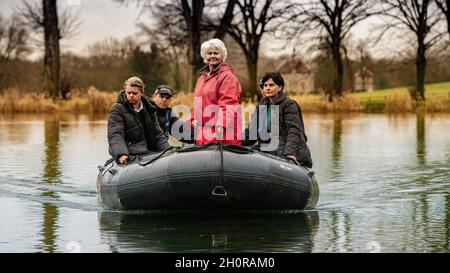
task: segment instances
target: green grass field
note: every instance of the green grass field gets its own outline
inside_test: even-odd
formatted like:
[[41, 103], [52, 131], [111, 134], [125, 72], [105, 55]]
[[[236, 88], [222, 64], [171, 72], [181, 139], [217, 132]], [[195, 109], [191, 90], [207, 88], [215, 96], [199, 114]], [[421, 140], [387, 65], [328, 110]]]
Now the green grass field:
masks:
[[[384, 102], [387, 96], [391, 94], [397, 93], [402, 94], [408, 94], [408, 89], [413, 87], [400, 87], [396, 88], [386, 89], [380, 90], [376, 90], [372, 92], [365, 92], [350, 94], [359, 99], [363, 103], [368, 101], [375, 102]], [[443, 82], [445, 83], [428, 84], [425, 88], [425, 97], [434, 96], [445, 97], [450, 98], [450, 82]]]
[[406, 112], [425, 107], [425, 111], [450, 111], [450, 82], [442, 82], [444, 83], [429, 84], [425, 86], [426, 94], [425, 92], [426, 101], [423, 107], [419, 104], [415, 104], [412, 100], [409, 94], [409, 86], [393, 88], [381, 90], [376, 90], [372, 92], [361, 92], [348, 94], [338, 101], [331, 103], [325, 101], [322, 95], [314, 94], [308, 94], [297, 96], [291, 96], [298, 101], [306, 111], [326, 111], [352, 111], [375, 112], [383, 112], [387, 111]]

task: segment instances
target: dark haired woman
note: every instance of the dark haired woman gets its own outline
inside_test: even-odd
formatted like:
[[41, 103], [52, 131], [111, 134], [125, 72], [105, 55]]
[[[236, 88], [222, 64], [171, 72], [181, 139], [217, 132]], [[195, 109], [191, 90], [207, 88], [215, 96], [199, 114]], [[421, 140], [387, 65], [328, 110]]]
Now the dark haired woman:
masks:
[[258, 106], [251, 119], [249, 128], [247, 128], [245, 133], [246, 137], [244, 144], [253, 144], [257, 142], [261, 146], [265, 146], [266, 151], [274, 155], [281, 157], [285, 157], [298, 162], [305, 167], [312, 168], [312, 161], [310, 151], [307, 145], [307, 137], [305, 132], [301, 109], [297, 102], [287, 97], [284, 92], [284, 80], [280, 72], [271, 72], [263, 75], [259, 82], [262, 93], [264, 97]]

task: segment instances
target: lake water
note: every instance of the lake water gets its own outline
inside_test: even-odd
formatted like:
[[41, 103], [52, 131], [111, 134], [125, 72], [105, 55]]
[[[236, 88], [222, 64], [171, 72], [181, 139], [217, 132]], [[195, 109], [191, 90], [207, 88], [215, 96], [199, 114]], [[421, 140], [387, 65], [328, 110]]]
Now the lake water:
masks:
[[265, 213], [249, 215], [214, 212], [202, 213], [189, 211], [180, 213], [124, 212], [106, 211], [98, 205], [95, 181], [98, 169], [108, 158], [106, 132], [106, 116], [96, 117], [85, 115], [30, 115], [0, 116], [0, 252], [265, 252], [450, 252], [450, 114], [384, 115], [353, 114], [349, 115], [304, 115], [306, 128], [321, 193], [316, 211], [303, 212]]

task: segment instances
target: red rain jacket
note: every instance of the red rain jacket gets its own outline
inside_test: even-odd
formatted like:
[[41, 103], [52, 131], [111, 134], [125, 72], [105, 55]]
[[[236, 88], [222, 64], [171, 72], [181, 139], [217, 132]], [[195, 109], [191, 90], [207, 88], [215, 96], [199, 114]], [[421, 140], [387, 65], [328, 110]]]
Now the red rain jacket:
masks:
[[[209, 66], [203, 69], [196, 85], [194, 96], [194, 112], [191, 119], [196, 119], [198, 122], [196, 137], [196, 144], [200, 145], [215, 142], [220, 142], [221, 138], [224, 144], [231, 144], [240, 145], [242, 139], [241, 96], [241, 85], [235, 74], [232, 66], [225, 63], [223, 63], [208, 76]], [[222, 136], [218, 136], [214, 133], [219, 126], [224, 128]]]

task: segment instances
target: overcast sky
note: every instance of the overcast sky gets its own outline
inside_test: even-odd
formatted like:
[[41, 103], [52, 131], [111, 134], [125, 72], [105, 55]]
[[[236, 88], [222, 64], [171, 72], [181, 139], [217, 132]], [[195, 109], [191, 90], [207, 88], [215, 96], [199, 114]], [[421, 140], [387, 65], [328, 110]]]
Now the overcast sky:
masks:
[[[134, 5], [124, 6], [116, 3], [110, 0], [59, 0], [58, 3], [61, 8], [65, 6], [72, 5], [74, 9], [79, 10], [79, 14], [81, 18], [82, 24], [78, 34], [67, 43], [64, 44], [70, 44], [70, 50], [79, 53], [83, 53], [87, 45], [110, 36], [118, 38], [123, 38], [136, 32], [136, 19], [138, 18], [140, 10]], [[0, 0], [0, 13], [5, 17], [9, 17], [13, 10], [22, 1], [14, 0]]]
[[[149, 22], [149, 17], [148, 13], [140, 15], [140, 9], [134, 4], [126, 6], [118, 4], [110, 0], [58, 0], [59, 9], [68, 6], [79, 11], [82, 23], [77, 36], [64, 43], [63, 50], [69, 50], [78, 54], [84, 54], [87, 46], [97, 41], [101, 41], [107, 37], [123, 38], [129, 35], [134, 35], [137, 31], [136, 23], [139, 18], [139, 20]], [[281, 50], [279, 44], [270, 37], [266, 37], [263, 46], [266, 55], [275, 56], [281, 53], [291, 53], [293, 49]], [[22, 2], [18, 0], [0, 0], [0, 13], [5, 17], [9, 17], [15, 7]], [[371, 23], [370, 21], [359, 24], [353, 31], [353, 39], [363, 39], [369, 35]], [[42, 1], [40, 0], [26, 0], [29, 1]]]

